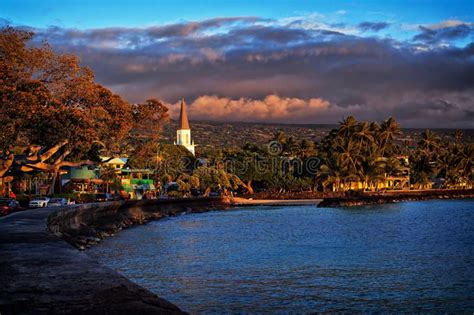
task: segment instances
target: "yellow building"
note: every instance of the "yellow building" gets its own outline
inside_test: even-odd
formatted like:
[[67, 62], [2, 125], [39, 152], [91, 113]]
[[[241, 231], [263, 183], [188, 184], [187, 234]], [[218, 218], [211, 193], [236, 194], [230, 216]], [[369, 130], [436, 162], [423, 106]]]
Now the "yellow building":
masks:
[[[396, 156], [400, 164], [400, 168], [398, 174], [395, 176], [390, 176], [386, 174], [378, 180], [374, 180], [369, 183], [365, 183], [360, 180], [341, 182], [338, 188], [337, 185], [333, 185], [333, 191], [361, 190], [367, 190], [371, 191], [380, 190], [408, 190], [411, 188], [410, 181], [409, 156]], [[382, 160], [386, 160], [386, 158], [379, 158]]]

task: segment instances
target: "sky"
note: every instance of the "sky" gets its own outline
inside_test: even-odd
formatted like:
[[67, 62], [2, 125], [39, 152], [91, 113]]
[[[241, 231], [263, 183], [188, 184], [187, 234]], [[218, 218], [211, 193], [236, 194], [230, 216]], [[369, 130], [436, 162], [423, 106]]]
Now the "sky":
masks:
[[0, 5], [0, 24], [33, 30], [36, 34], [33, 45], [46, 40], [60, 53], [72, 53], [80, 56], [82, 64], [94, 70], [97, 81], [131, 102], [140, 102], [156, 97], [169, 106], [172, 116], [177, 117], [180, 97], [187, 97], [190, 120], [333, 124], [351, 114], [360, 120], [381, 120], [391, 116], [397, 119], [403, 127], [428, 128], [474, 128], [474, 1], [315, 1], [274, 0], [270, 1], [77, 1], [21, 1], [1, 0]]

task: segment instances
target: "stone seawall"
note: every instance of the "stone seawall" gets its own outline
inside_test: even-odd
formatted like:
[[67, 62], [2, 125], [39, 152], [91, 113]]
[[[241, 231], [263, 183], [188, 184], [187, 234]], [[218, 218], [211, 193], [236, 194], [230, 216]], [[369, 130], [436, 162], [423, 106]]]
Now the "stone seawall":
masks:
[[135, 284], [111, 269], [101, 265], [68, 243], [80, 248], [85, 248], [105, 237], [134, 224], [140, 224], [152, 219], [157, 219], [186, 212], [201, 212], [213, 209], [222, 209], [229, 206], [229, 200], [218, 198], [203, 198], [184, 200], [152, 200], [102, 203], [82, 205], [66, 208], [48, 208], [22, 211], [0, 219], [0, 314], [128, 314], [132, 313], [147, 314], [178, 314], [183, 313], [178, 307]]
[[170, 216], [174, 216], [183, 213], [192, 213], [201, 212], [218, 209], [224, 209], [230, 207], [230, 200], [225, 198], [199, 198], [197, 199], [146, 200], [132, 201], [123, 201], [81, 205], [80, 207], [68, 208], [60, 210], [50, 215], [48, 219], [48, 228], [50, 232], [66, 241], [72, 245], [80, 249], [85, 249], [98, 242], [104, 238], [114, 234], [123, 229], [138, 224], [142, 224], [148, 221]]
[[384, 193], [366, 193], [359, 195], [335, 198], [324, 198], [322, 202], [317, 206], [322, 207], [346, 207], [368, 205], [409, 201], [417, 201], [435, 199], [459, 199], [474, 198], [474, 189], [456, 190], [443, 190], [408, 191], [388, 191]]

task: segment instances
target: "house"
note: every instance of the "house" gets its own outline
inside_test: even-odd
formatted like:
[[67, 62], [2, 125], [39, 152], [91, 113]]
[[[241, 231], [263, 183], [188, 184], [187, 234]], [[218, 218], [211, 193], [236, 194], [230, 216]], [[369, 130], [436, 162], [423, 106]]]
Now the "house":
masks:
[[[411, 188], [410, 183], [410, 179], [409, 156], [401, 155], [396, 157], [399, 163], [398, 171], [393, 175], [383, 174], [380, 179], [371, 181], [370, 183], [365, 183], [359, 180], [350, 180], [345, 182], [341, 182], [338, 187], [334, 185], [332, 186], [332, 190], [335, 191], [341, 190], [345, 191], [350, 190], [371, 190], [369, 191], [378, 190], [408, 190]], [[386, 161], [388, 159], [384, 157], [379, 159], [382, 161]]]
[[96, 193], [101, 191], [100, 186], [103, 182], [103, 180], [99, 178], [99, 175], [96, 169], [91, 169], [86, 166], [82, 166], [84, 167], [69, 168], [65, 174], [61, 176], [61, 183], [62, 187], [66, 188], [79, 193]]
[[131, 199], [142, 199], [143, 195], [149, 192], [156, 192], [156, 188], [154, 180], [149, 177], [153, 177], [154, 171], [150, 169], [132, 169], [127, 167], [121, 169], [120, 177], [120, 181], [124, 191], [129, 194]]
[[101, 156], [102, 165], [112, 167], [116, 169], [117, 170], [121, 170], [127, 164], [128, 158], [124, 157], [109, 157]]

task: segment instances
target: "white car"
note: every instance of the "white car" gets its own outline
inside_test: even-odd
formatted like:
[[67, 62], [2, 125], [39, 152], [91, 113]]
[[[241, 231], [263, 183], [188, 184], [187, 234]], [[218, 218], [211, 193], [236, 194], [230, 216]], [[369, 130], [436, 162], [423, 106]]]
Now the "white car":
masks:
[[47, 207], [50, 200], [50, 198], [46, 197], [39, 197], [34, 199], [29, 202], [29, 207], [32, 208], [38, 208]]
[[51, 207], [57, 207], [66, 206], [68, 205], [68, 201], [64, 198], [53, 198], [48, 202], [48, 206]]

